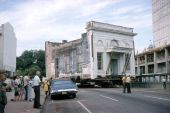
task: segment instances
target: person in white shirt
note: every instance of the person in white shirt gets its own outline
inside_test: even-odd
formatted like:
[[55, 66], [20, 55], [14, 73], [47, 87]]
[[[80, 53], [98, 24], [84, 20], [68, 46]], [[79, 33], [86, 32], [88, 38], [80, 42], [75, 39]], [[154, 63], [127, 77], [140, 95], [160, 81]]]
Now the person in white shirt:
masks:
[[122, 79], [123, 89], [123, 93], [126, 93], [126, 86], [127, 88], [126, 83], [126, 76], [123, 76]]
[[33, 87], [32, 89], [33, 85], [33, 80], [30, 78], [28, 85], [28, 101], [30, 101], [31, 103], [32, 99], [32, 93]]
[[127, 93], [131, 93], [131, 85], [130, 87], [131, 80], [130, 76], [131, 75], [127, 76], [126, 80], [127, 88]]
[[166, 79], [164, 77], [162, 80], [163, 84], [163, 88], [166, 89]]
[[26, 74], [23, 79], [24, 79], [24, 86], [25, 92], [25, 96], [24, 100], [28, 100], [28, 86], [29, 78], [27, 74]]
[[33, 84], [35, 96], [34, 100], [34, 104], [33, 107], [36, 108], [40, 108], [41, 104], [40, 106], [40, 84], [41, 82], [39, 77], [40, 75], [40, 71], [37, 71], [36, 74], [33, 79]]
[[5, 82], [7, 85], [6, 91], [9, 91], [10, 93], [11, 89], [11, 79], [7, 76], [6, 80], [5, 81]]

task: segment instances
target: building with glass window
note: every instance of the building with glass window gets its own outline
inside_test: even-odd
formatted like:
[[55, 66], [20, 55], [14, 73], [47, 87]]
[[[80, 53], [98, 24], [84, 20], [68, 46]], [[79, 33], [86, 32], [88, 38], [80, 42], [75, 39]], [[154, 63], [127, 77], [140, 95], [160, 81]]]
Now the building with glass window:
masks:
[[99, 77], [97, 76], [101, 76], [103, 77], [107, 75], [123, 75], [121, 74], [135, 75], [135, 71], [134, 48], [134, 38], [133, 38], [136, 34], [137, 33], [133, 33], [133, 28], [129, 28], [120, 26], [113, 25], [105, 23], [91, 21], [87, 23], [86, 28], [86, 33], [83, 33], [81, 38], [76, 40], [70, 41], [68, 42], [64, 40], [62, 43], [46, 42], [45, 44], [46, 66], [46, 75], [49, 77], [53, 76], [54, 77], [59, 77], [77, 75], [82, 77], [80, 78], [88, 78], [93, 79]]
[[152, 12], [153, 22], [152, 20], [153, 24], [153, 39], [154, 45], [155, 47], [159, 47], [161, 46], [170, 44], [170, 0], [152, 0]]
[[153, 44], [149, 45], [148, 50], [136, 55], [135, 60], [135, 70], [137, 77], [140, 82], [157, 83], [161, 83], [163, 80], [165, 78], [167, 82], [170, 82], [170, 0], [152, 0], [152, 8], [153, 28]]
[[161, 81], [165, 78], [167, 82], [170, 82], [170, 50], [170, 44], [162, 47], [154, 48], [149, 49], [149, 50], [142, 53], [136, 55], [135, 60], [135, 65], [136, 75], [139, 76], [139, 81], [142, 82], [158, 82], [156, 83], [163, 82]]
[[14, 74], [16, 69], [16, 49], [17, 39], [16, 39], [14, 31], [12, 25], [9, 23], [4, 23], [6, 24], [2, 24], [0, 27], [0, 70], [5, 70], [9, 76], [15, 75]]

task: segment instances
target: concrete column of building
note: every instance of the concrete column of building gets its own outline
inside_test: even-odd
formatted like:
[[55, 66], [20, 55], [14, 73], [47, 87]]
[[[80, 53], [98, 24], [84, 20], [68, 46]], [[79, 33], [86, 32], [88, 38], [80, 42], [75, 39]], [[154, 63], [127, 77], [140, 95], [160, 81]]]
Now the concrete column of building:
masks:
[[164, 72], [168, 73], [168, 67], [169, 69], [168, 62], [168, 51], [166, 47], [165, 50], [165, 57], [166, 67], [166, 71]]
[[107, 59], [107, 52], [103, 52], [103, 69], [105, 73], [107, 70], [107, 62], [108, 64]]
[[163, 81], [162, 80], [162, 78], [160, 74], [159, 76], [159, 82]]
[[136, 69], [136, 74], [139, 75], [138, 66], [138, 57], [136, 57], [136, 65], [135, 63]]
[[136, 71], [135, 74], [139, 75], [139, 68], [138, 61], [138, 57], [136, 57], [136, 62], [135, 60], [136, 64], [135, 62]]
[[155, 77], [154, 75], [153, 78], [153, 82], [156, 82]]
[[154, 54], [154, 73], [157, 73], [157, 60], [156, 55], [157, 55], [155, 51]]
[[145, 54], [145, 74], [148, 74], [148, 70], [147, 59], [147, 54]]

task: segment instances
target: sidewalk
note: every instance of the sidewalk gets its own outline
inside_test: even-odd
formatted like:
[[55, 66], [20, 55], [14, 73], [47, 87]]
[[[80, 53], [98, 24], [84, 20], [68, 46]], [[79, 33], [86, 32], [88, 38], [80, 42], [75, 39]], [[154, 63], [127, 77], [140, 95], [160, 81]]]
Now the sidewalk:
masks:
[[[14, 96], [13, 92], [7, 92], [8, 103], [7, 104], [5, 108], [5, 113], [40, 113], [40, 110], [42, 109], [37, 109], [33, 108], [33, 100], [32, 102], [22, 101], [13, 102], [15, 101], [9, 101], [14, 97], [13, 94]], [[41, 104], [43, 105], [45, 99], [45, 95], [43, 91], [41, 91], [40, 100]], [[33, 96], [34, 98], [34, 95]]]

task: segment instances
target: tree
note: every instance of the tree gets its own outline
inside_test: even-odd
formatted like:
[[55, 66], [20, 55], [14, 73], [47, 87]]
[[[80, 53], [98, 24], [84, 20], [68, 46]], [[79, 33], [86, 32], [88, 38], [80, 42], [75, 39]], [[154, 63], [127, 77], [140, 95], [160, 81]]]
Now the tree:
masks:
[[41, 75], [44, 76], [45, 76], [45, 52], [42, 50], [29, 50], [31, 51], [25, 50], [27, 51], [24, 51], [20, 57], [17, 57], [17, 75], [23, 76], [23, 74], [24, 76], [26, 72], [27, 73], [32, 76], [35, 75], [36, 70], [37, 70], [41, 71]]

